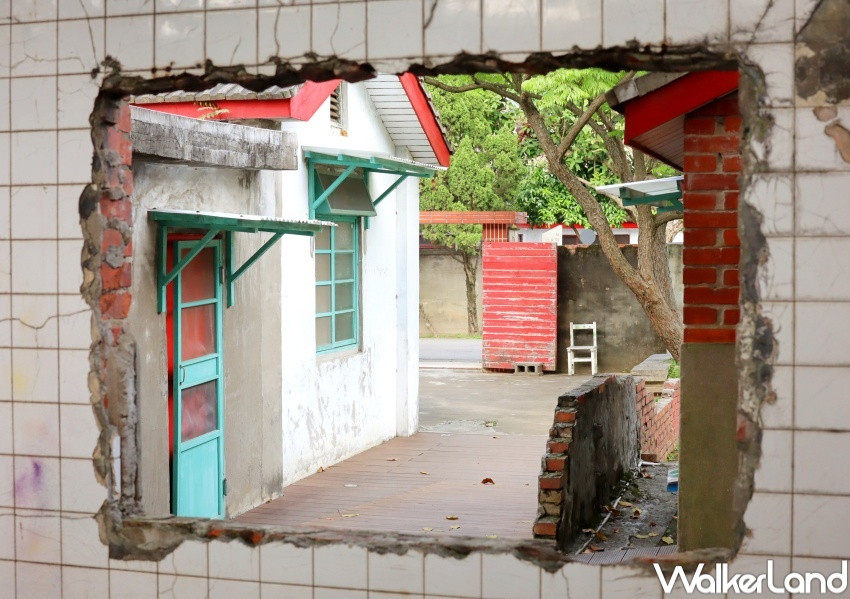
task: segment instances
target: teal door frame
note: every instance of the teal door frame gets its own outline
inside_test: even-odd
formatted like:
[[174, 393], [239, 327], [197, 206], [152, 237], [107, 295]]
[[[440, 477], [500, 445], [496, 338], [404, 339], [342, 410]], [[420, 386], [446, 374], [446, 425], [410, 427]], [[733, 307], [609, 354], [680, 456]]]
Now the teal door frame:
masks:
[[[199, 243], [204, 243], [203, 250], [210, 247], [214, 253], [214, 297], [190, 302], [182, 302], [183, 281], [186, 271], [182, 269], [174, 280], [173, 341], [174, 362], [173, 377], [173, 411], [172, 504], [175, 516], [221, 518], [225, 515], [224, 441], [223, 350], [222, 324], [223, 288], [220, 275], [222, 264], [222, 249], [220, 240], [205, 240], [198, 241], [174, 241], [175, 262], [179, 261], [186, 249], [193, 253]], [[209, 383], [215, 384], [215, 428], [183, 441], [183, 391]], [[214, 352], [183, 361], [183, 310], [214, 305]]]

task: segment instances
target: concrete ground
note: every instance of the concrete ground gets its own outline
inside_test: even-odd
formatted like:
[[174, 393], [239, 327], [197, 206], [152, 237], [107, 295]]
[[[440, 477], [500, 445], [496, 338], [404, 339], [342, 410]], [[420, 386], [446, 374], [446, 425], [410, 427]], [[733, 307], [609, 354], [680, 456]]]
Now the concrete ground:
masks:
[[420, 351], [420, 368], [451, 368], [480, 369], [482, 362], [482, 339], [452, 338], [421, 338], [419, 347]]

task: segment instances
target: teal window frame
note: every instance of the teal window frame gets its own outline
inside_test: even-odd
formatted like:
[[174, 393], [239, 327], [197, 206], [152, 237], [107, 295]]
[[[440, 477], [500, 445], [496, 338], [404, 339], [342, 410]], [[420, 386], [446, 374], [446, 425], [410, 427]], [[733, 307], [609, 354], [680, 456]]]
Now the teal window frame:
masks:
[[[315, 288], [324, 287], [330, 287], [331, 310], [327, 312], [319, 312], [316, 306], [315, 323], [320, 318], [330, 318], [331, 330], [331, 344], [320, 344], [317, 335], [316, 342], [316, 351], [319, 355], [359, 346], [360, 340], [360, 263], [361, 259], [360, 228], [360, 217], [333, 216], [324, 219], [337, 223], [344, 223], [351, 224], [353, 232], [352, 249], [348, 250], [340, 250], [336, 248], [336, 243], [339, 227], [328, 227], [330, 249], [315, 249], [315, 260], [316, 266], [313, 271], [316, 273]], [[346, 279], [338, 279], [336, 275], [336, 255], [351, 254], [353, 258], [353, 277]], [[353, 328], [352, 337], [337, 340], [336, 322], [339, 315], [352, 313]], [[352, 308], [337, 309], [336, 305], [337, 285], [352, 283]], [[330, 255], [330, 279], [318, 280], [318, 264], [320, 255]]]

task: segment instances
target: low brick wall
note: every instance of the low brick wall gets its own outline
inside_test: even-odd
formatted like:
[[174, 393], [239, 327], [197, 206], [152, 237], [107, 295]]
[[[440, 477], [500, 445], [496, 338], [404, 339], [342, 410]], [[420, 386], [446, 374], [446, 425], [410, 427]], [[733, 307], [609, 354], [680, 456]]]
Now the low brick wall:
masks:
[[639, 379], [636, 388], [636, 402], [641, 424], [641, 458], [646, 461], [656, 462], [664, 461], [677, 445], [679, 438], [680, 408], [680, 379], [668, 379], [657, 392], [657, 387], [649, 386]]
[[638, 412], [636, 406], [636, 385], [634, 377], [606, 375], [595, 377], [582, 386], [559, 396], [539, 478], [539, 502], [538, 515], [533, 528], [534, 536], [541, 538], [557, 538], [559, 545], [565, 544], [567, 539], [593, 519], [598, 513], [599, 506], [609, 501], [611, 491], [624, 474], [638, 466], [640, 441]]

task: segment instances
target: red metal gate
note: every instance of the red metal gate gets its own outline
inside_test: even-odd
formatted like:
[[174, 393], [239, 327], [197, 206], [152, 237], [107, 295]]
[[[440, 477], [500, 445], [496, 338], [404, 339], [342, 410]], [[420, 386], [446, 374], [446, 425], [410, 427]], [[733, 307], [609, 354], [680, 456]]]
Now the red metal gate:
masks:
[[542, 364], [543, 371], [554, 371], [556, 366], [557, 308], [557, 245], [550, 243], [484, 242], [483, 247], [483, 368], [494, 370], [514, 370], [516, 364]]

